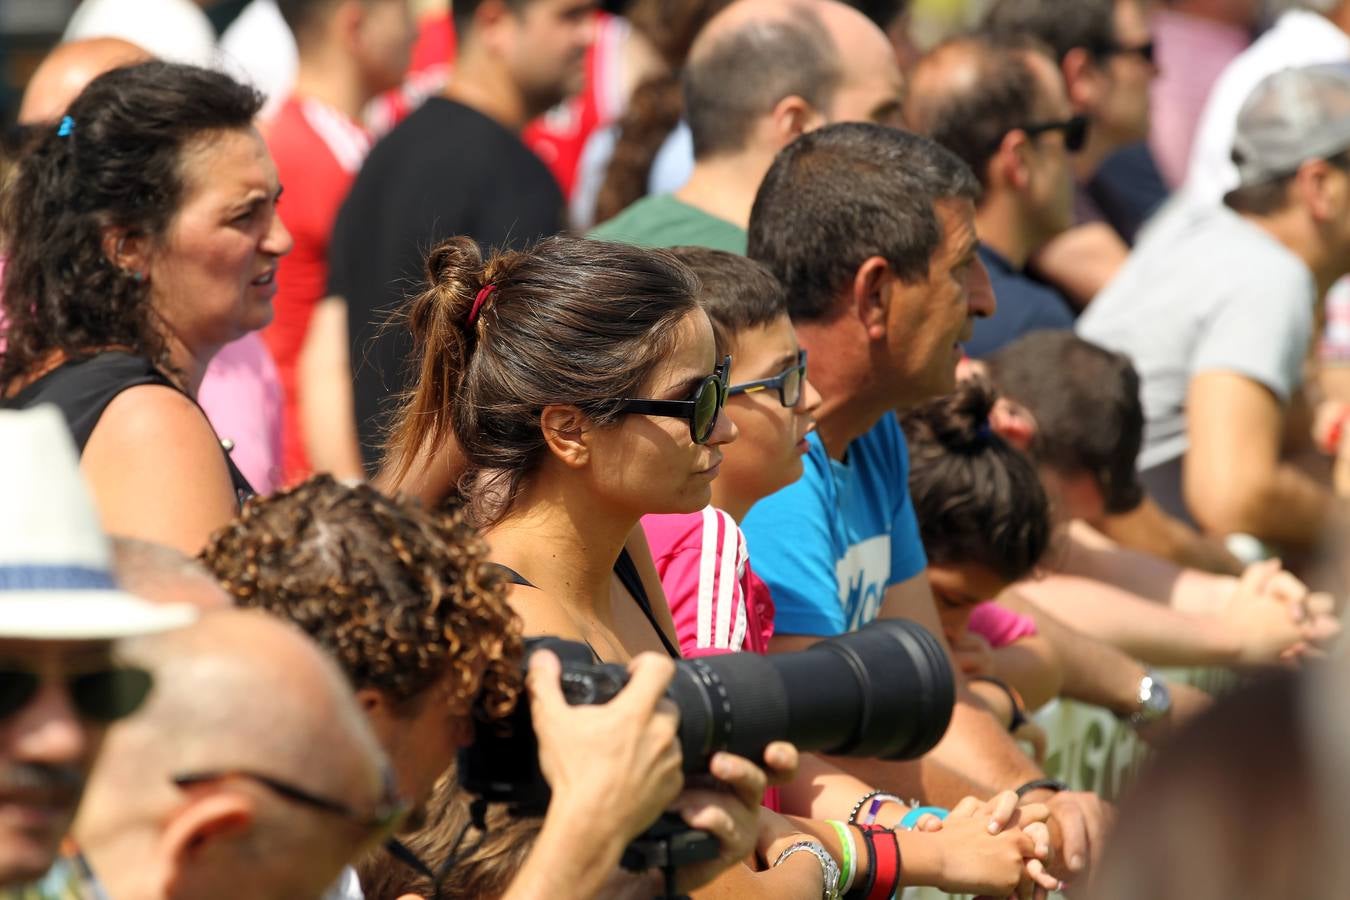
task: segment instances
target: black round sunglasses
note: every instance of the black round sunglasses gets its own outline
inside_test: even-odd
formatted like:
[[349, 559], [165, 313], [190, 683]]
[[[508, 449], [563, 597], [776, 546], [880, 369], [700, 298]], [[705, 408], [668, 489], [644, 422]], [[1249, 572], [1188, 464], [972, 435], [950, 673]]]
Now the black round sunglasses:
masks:
[[686, 419], [689, 423], [691, 439], [697, 444], [705, 444], [711, 438], [728, 393], [727, 379], [731, 360], [730, 356], [725, 356], [712, 374], [702, 379], [689, 400], [620, 399], [618, 411], [625, 414], [638, 414]]

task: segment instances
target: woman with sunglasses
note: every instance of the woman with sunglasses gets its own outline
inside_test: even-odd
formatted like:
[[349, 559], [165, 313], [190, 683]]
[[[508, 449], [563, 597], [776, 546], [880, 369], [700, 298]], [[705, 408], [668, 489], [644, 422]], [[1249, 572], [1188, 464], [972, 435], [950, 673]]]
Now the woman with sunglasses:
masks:
[[[484, 261], [474, 241], [456, 237], [434, 248], [426, 263], [430, 287], [410, 304], [407, 315], [418, 378], [393, 424], [384, 485], [421, 484], [427, 467], [456, 472], [468, 517], [484, 531], [492, 560], [507, 571], [513, 586], [508, 598], [524, 622], [525, 635], [554, 635], [588, 644], [599, 661], [630, 664], [643, 651], [679, 657], [668, 610], [656, 582], [642, 578], [652, 564], [644, 542], [629, 540], [645, 512], [692, 512], [708, 504], [723, 445], [736, 435], [722, 413], [728, 361], [716, 359], [711, 325], [693, 297], [698, 284], [686, 268], [664, 253], [593, 241], [553, 237], [524, 252], [499, 253]], [[742, 802], [732, 813], [690, 814], [685, 799], [677, 805], [692, 827], [710, 829], [723, 838], [717, 860], [681, 869], [681, 882], [703, 883], [754, 850], [741, 836], [753, 834], [762, 792], [737, 789]], [[724, 782], [745, 785], [749, 761], [722, 752], [712, 757], [711, 772]], [[767, 748], [767, 767], [780, 773], [796, 769], [794, 748], [780, 743]]]

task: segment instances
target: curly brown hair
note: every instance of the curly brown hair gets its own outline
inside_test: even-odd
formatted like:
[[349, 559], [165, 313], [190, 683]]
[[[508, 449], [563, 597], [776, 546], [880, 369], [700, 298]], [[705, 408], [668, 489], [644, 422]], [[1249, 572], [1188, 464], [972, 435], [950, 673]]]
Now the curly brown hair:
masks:
[[458, 508], [430, 511], [407, 499], [391, 499], [365, 484], [348, 485], [322, 474], [288, 490], [247, 502], [238, 518], [215, 534], [200, 557], [240, 606], [261, 608], [294, 623], [335, 656], [355, 688], [375, 688], [406, 708], [417, 705], [427, 689], [449, 675], [452, 707], [488, 721], [509, 714], [523, 688], [521, 624], [508, 607], [501, 572], [487, 561], [487, 545]]

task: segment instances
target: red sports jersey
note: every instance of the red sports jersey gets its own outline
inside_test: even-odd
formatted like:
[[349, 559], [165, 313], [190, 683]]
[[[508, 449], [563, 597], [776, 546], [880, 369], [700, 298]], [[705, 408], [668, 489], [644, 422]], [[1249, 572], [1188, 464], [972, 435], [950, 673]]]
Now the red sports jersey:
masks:
[[370, 134], [345, 114], [317, 100], [293, 96], [285, 102], [267, 128], [266, 138], [284, 189], [277, 211], [294, 240], [294, 249], [279, 262], [274, 321], [261, 333], [276, 363], [284, 393], [283, 440], [283, 471], [285, 484], [292, 484], [308, 476], [310, 468], [300, 429], [296, 366], [314, 309], [326, 292], [328, 243], [337, 213], [371, 145]]

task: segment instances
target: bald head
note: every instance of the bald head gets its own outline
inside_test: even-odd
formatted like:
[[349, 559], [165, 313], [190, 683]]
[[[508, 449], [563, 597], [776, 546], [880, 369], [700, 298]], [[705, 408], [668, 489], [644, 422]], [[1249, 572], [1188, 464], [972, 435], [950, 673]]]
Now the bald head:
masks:
[[215, 579], [201, 564], [174, 548], [144, 540], [114, 536], [111, 541], [118, 584], [128, 592], [155, 603], [187, 603], [203, 611], [226, 609], [232, 605], [229, 596]]
[[[302, 896], [305, 884], [324, 885], [371, 834], [348, 820], [286, 797], [251, 778], [228, 777], [184, 789], [171, 780], [182, 774], [245, 772], [262, 774], [370, 817], [380, 804], [384, 780], [384, 759], [344, 677], [321, 649], [294, 627], [257, 611], [223, 610], [204, 616], [196, 625], [173, 633], [128, 642], [125, 655], [154, 674], [156, 686], [142, 711], [110, 730], [74, 830], [78, 840], [114, 897], [160, 897], [144, 880], [172, 873], [182, 884], [206, 883], [212, 867], [239, 866], [239, 853], [248, 854], [257, 885], [229, 884], [235, 896]], [[208, 854], [175, 855], [176, 839], [209, 840], [218, 833], [212, 816], [232, 808], [245, 809], [248, 820]], [[196, 889], [189, 896], [217, 896]]]
[[[861, 12], [835, 0], [739, 0], [713, 18], [699, 35], [691, 50], [685, 76], [686, 113], [693, 137], [696, 159], [743, 151], [758, 136], [774, 144], [760, 149], [773, 153], [803, 131], [838, 121], [875, 121], [894, 125], [899, 109], [904, 84], [893, 49], [885, 34]], [[788, 119], [774, 130], [760, 127], [778, 115]]]
[[111, 69], [146, 61], [152, 58], [151, 54], [132, 43], [118, 38], [93, 38], [63, 43], [52, 50], [37, 68], [25, 89], [18, 117], [20, 124], [37, 124], [57, 120], [89, 82]]

